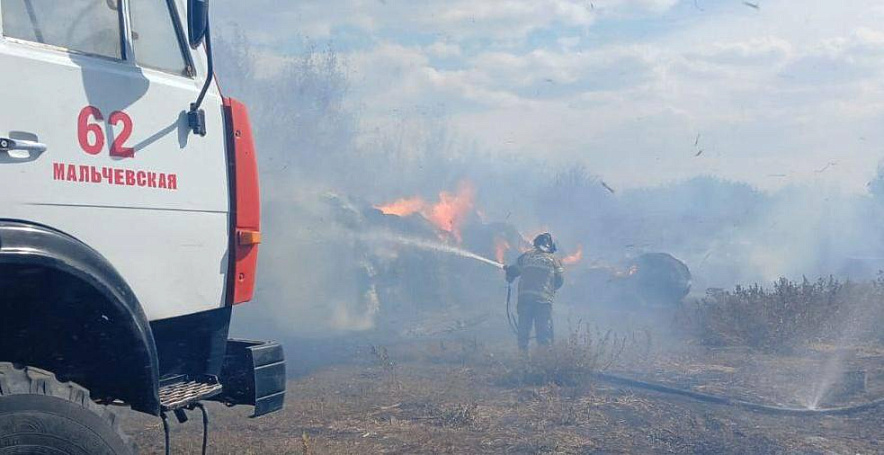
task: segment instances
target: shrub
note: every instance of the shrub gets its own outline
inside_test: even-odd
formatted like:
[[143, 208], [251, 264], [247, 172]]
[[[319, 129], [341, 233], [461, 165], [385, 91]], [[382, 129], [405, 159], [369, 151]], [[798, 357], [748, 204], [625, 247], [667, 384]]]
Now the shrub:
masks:
[[867, 283], [843, 282], [831, 277], [810, 281], [806, 277], [799, 283], [781, 277], [769, 290], [757, 284], [746, 287], [738, 286], [732, 291], [711, 291], [697, 304], [693, 330], [704, 344], [718, 346], [747, 346], [769, 352], [789, 351], [808, 343], [838, 341], [846, 337], [860, 340], [873, 338], [876, 334], [874, 321], [882, 321], [881, 303], [884, 296], [884, 275], [873, 282]]

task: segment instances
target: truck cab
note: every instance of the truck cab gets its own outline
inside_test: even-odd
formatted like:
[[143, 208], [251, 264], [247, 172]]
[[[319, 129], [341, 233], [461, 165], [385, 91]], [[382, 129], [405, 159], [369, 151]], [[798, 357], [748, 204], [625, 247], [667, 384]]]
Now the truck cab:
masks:
[[17, 398], [15, 381], [33, 382], [36, 375], [55, 384], [73, 384], [87, 391], [93, 405], [125, 404], [138, 411], [161, 416], [208, 399], [256, 406], [257, 416], [281, 408], [285, 381], [282, 349], [277, 343], [227, 340], [233, 305], [252, 300], [260, 229], [257, 168], [247, 111], [240, 102], [222, 96], [213, 78], [207, 0], [0, 0], [0, 259], [0, 426], [16, 414], [3, 406]]

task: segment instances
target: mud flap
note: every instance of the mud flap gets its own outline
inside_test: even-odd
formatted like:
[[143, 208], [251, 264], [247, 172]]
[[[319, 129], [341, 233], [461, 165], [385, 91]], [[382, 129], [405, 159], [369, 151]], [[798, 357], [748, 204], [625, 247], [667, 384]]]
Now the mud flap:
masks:
[[286, 381], [286, 372], [283, 347], [275, 341], [232, 340], [227, 341], [227, 349], [219, 380], [223, 386], [222, 393], [211, 399], [230, 405], [254, 405], [254, 414], [250, 417], [257, 417], [283, 409]]

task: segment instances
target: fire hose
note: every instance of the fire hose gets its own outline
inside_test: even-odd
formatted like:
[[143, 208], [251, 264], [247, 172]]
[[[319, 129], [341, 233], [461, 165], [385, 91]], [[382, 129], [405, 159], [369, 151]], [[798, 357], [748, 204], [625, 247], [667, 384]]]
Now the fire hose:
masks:
[[707, 394], [650, 382], [642, 381], [621, 376], [604, 373], [595, 373], [593, 377], [604, 382], [627, 387], [643, 389], [671, 395], [675, 395], [706, 403], [735, 407], [755, 412], [776, 415], [807, 416], [816, 416], [821, 415], [840, 416], [849, 415], [868, 410], [884, 405], [884, 397], [868, 402], [850, 406], [818, 409], [789, 407], [781, 406], [760, 404], [723, 396]]
[[[766, 414], [792, 416], [818, 416], [822, 415], [835, 416], [844, 416], [870, 410], [884, 405], [884, 397], [869, 402], [848, 406], [818, 409], [789, 407], [761, 404], [724, 396], [708, 394], [670, 386], [658, 383], [643, 381], [622, 376], [599, 372], [592, 375], [593, 378], [610, 384], [652, 391], [687, 398], [692, 400], [716, 405], [729, 406]], [[508, 323], [514, 334], [518, 335], [517, 321], [511, 310], [511, 302], [512, 286], [508, 283], [506, 302], [506, 310]]]
[[507, 287], [506, 306], [506, 313], [508, 322], [511, 329], [514, 335], [518, 336], [518, 332], [517, 323], [515, 318], [512, 313], [511, 308], [511, 304], [512, 284], [508, 283]]

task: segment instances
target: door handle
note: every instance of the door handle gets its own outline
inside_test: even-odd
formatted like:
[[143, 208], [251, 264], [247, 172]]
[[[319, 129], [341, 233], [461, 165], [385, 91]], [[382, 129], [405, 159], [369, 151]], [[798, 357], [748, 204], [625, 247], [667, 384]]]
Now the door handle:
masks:
[[39, 142], [26, 140], [16, 140], [8, 138], [0, 137], [0, 152], [19, 151], [25, 151], [37, 155], [41, 154], [47, 150], [47, 146], [44, 144]]

